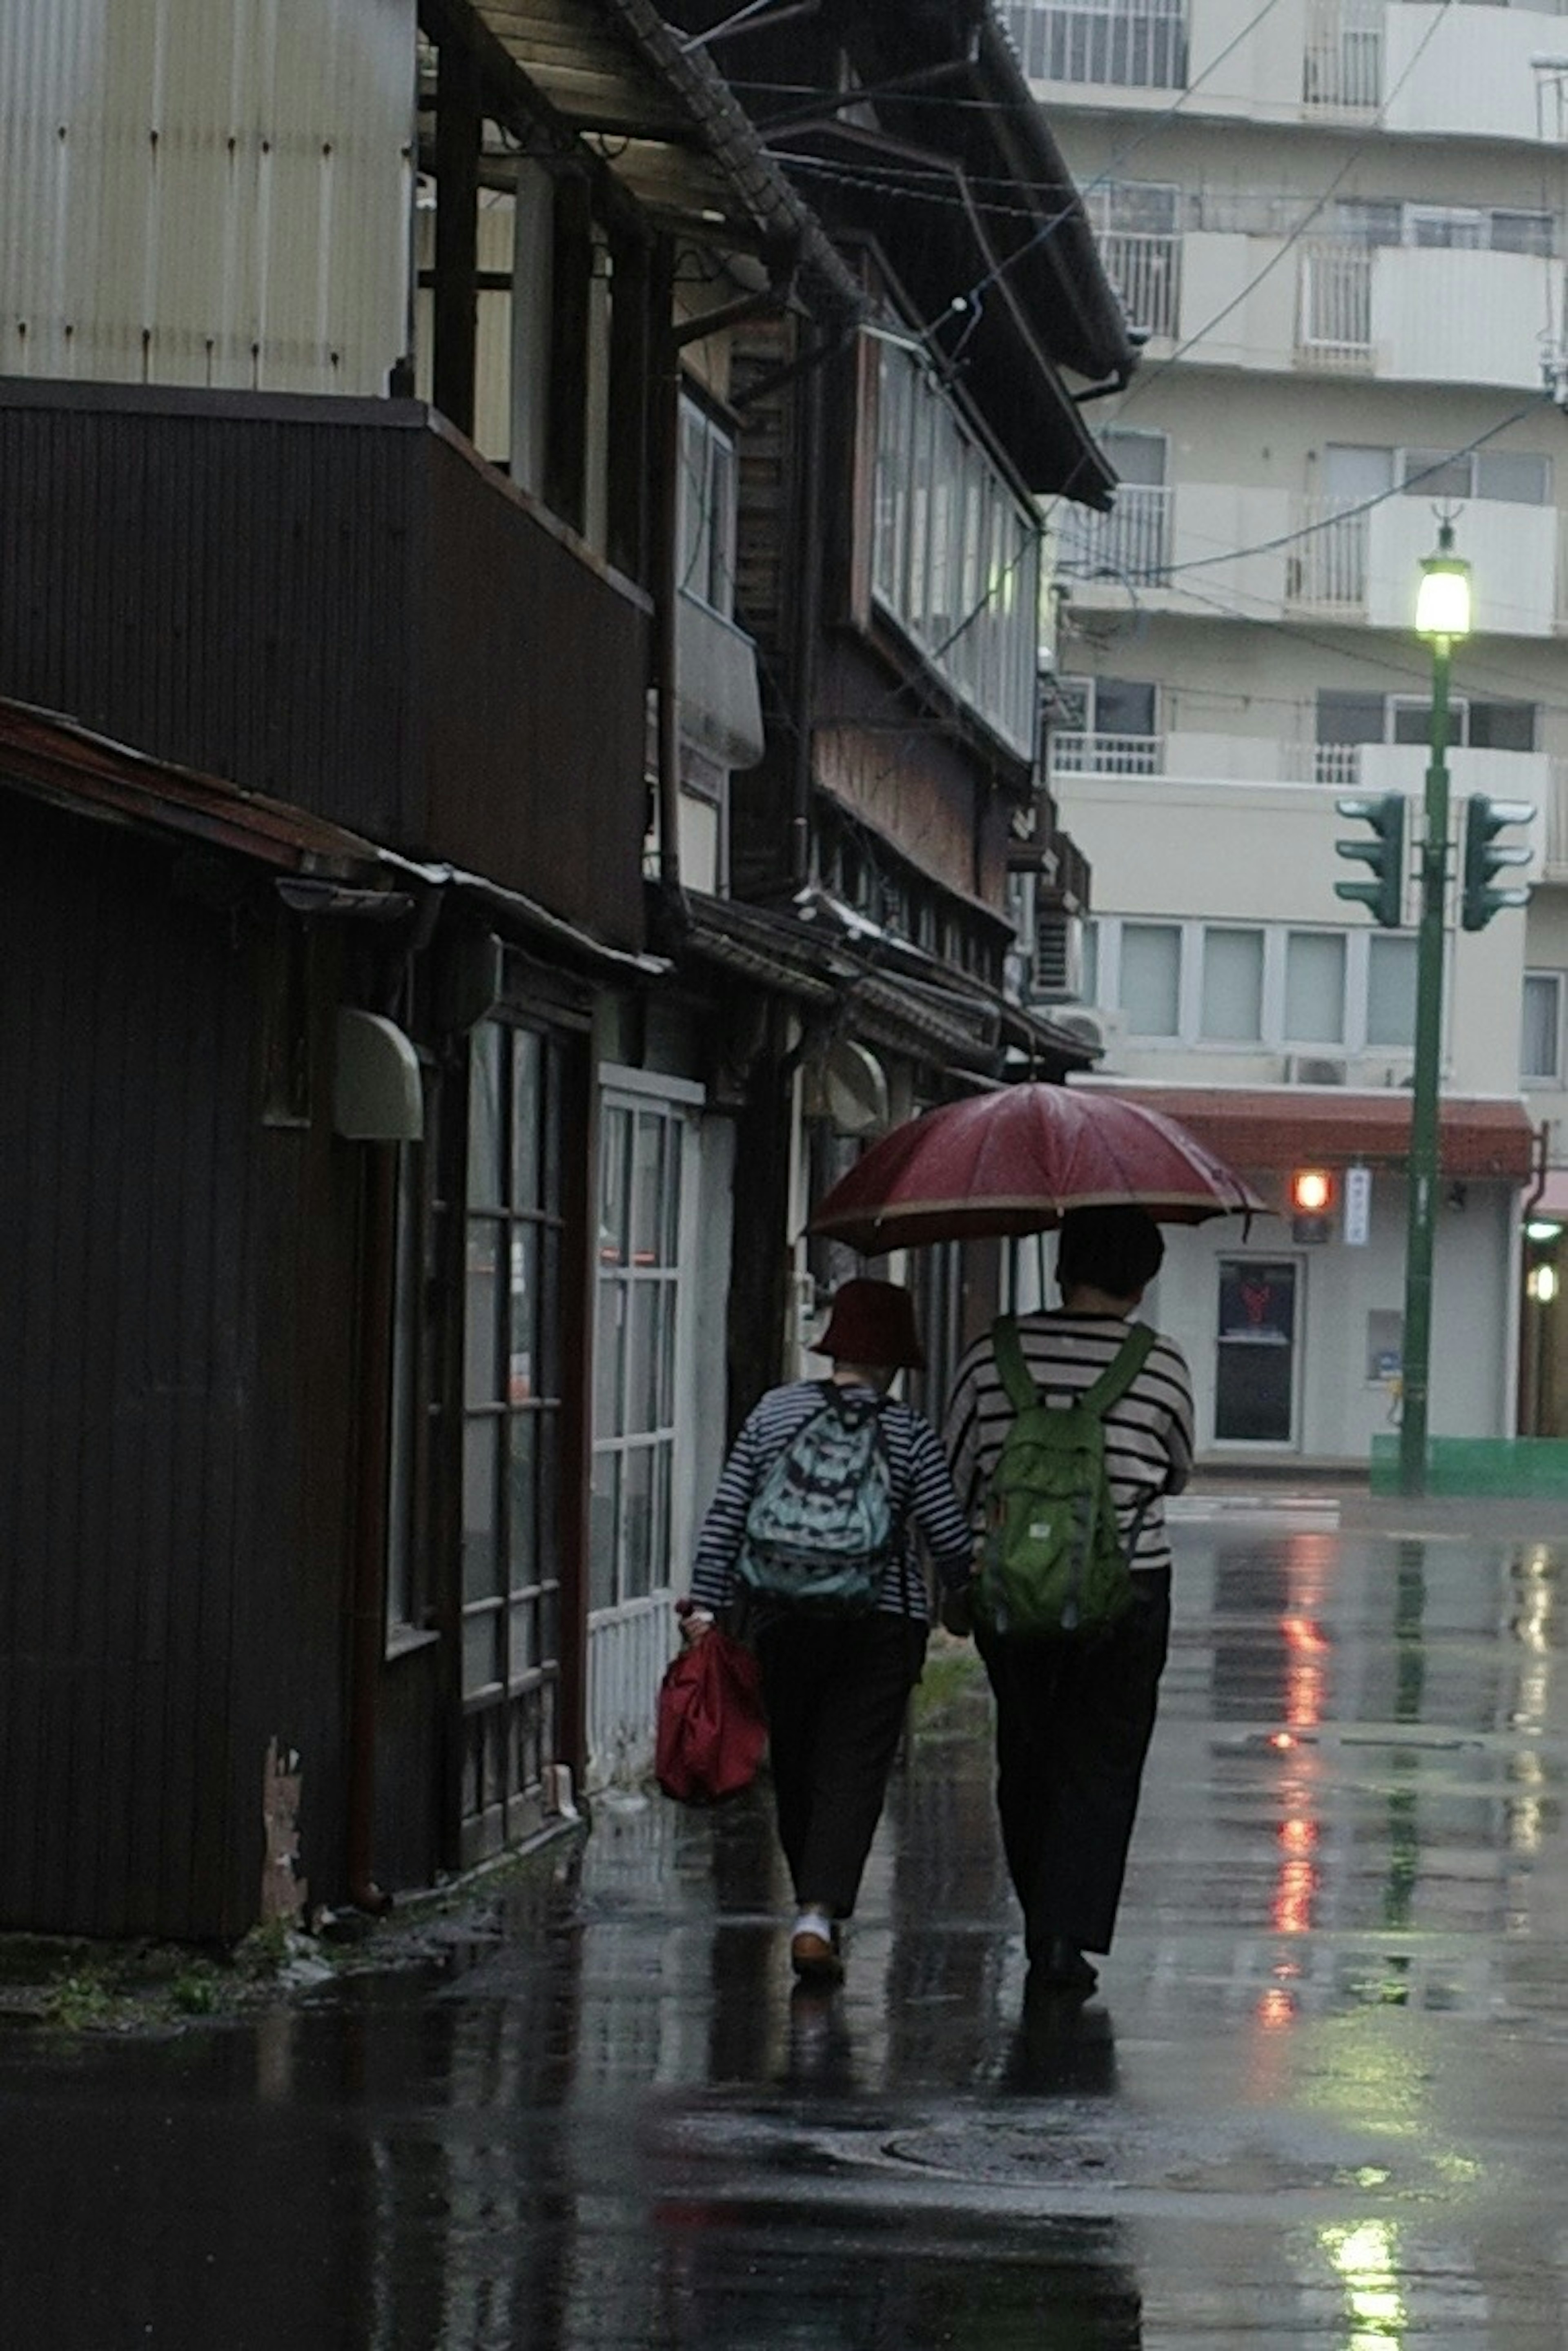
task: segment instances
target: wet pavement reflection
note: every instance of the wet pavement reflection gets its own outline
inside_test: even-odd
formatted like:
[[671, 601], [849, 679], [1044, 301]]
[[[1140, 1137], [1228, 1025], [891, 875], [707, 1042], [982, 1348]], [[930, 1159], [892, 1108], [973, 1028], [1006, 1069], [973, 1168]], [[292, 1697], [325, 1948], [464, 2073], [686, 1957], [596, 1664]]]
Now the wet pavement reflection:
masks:
[[602, 1799], [591, 1837], [448, 1933], [439, 1964], [348, 1981], [254, 2019], [149, 2040], [57, 2039], [20, 2026], [0, 2037], [0, 2312], [16, 2346], [276, 2346], [841, 2351], [1090, 2346], [1563, 2346], [1568, 2298], [1568, 1937], [1562, 1553], [1541, 1542], [1350, 1533], [1219, 1516], [1179, 1526], [1177, 1627], [1115, 1947], [1091, 2002], [1025, 1999], [1021, 1945], [993, 1823], [986, 1704], [978, 1685], [905, 1754], [868, 1873], [841, 1992], [790, 1990], [785, 1889], [761, 1803], [688, 1814], [653, 1795]]

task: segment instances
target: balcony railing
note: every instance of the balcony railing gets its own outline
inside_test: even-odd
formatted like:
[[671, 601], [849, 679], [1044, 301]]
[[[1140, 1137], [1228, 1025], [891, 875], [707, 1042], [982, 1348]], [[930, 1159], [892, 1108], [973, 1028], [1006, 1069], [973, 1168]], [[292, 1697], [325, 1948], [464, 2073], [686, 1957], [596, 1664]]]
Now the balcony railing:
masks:
[[1304, 246], [1301, 255], [1297, 350], [1304, 364], [1357, 373], [1370, 368], [1373, 356], [1371, 327], [1373, 252], [1366, 247], [1325, 241]]
[[1169, 562], [1173, 491], [1169, 486], [1124, 485], [1116, 493], [1116, 506], [1107, 514], [1094, 514], [1079, 508], [1067, 511], [1058, 526], [1057, 569], [1062, 578], [1085, 580], [1104, 576], [1134, 583], [1152, 584], [1163, 575]]
[[1359, 612], [1365, 607], [1370, 515], [1368, 510], [1341, 512], [1343, 502], [1316, 497], [1301, 502], [1298, 528], [1303, 532], [1289, 553], [1286, 570], [1286, 601], [1291, 603]]
[[1187, 42], [1186, 0], [1005, 0], [1003, 14], [1031, 79], [1103, 84], [1129, 88], [1180, 89], [1186, 86]]
[[1309, 0], [1303, 62], [1303, 101], [1308, 107], [1342, 111], [1374, 111], [1382, 101], [1385, 0]]
[[1159, 737], [1078, 731], [1053, 732], [1050, 739], [1050, 770], [1052, 775], [1152, 776], [1161, 772], [1163, 743]]
[[1098, 245], [1105, 273], [1121, 296], [1130, 324], [1154, 336], [1175, 338], [1178, 329], [1180, 239], [1173, 235], [1108, 230], [1099, 235]]
[[1335, 742], [1318, 742], [1313, 747], [1313, 780], [1319, 784], [1343, 789], [1356, 789], [1360, 784], [1362, 746], [1355, 743]]

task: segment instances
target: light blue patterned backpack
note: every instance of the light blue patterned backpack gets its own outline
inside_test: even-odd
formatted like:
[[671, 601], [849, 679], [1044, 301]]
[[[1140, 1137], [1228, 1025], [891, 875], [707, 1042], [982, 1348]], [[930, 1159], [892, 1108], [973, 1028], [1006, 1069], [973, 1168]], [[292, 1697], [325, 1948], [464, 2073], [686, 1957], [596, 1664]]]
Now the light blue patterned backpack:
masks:
[[895, 1555], [899, 1538], [893, 1508], [891, 1469], [881, 1419], [881, 1399], [823, 1382], [824, 1404], [791, 1437], [763, 1479], [749, 1510], [737, 1570], [743, 1583], [758, 1599], [794, 1613], [827, 1617], [863, 1615], [874, 1608], [886, 1569]]

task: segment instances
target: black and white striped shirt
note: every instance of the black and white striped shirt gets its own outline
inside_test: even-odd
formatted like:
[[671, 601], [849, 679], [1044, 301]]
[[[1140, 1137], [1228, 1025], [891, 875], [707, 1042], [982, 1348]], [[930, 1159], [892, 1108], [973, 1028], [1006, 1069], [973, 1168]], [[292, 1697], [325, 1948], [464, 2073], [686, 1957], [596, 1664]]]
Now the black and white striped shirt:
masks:
[[[1128, 1535], [1141, 1506], [1145, 1510], [1131, 1565], [1138, 1572], [1168, 1569], [1172, 1562], [1161, 1498], [1184, 1489], [1191, 1468], [1194, 1443], [1191, 1385], [1186, 1360], [1174, 1343], [1160, 1335], [1129, 1389], [1104, 1415], [1106, 1469], [1120, 1527]], [[998, 1370], [989, 1334], [968, 1349], [958, 1367], [944, 1421], [944, 1438], [960, 1500], [978, 1527], [991, 1475], [1014, 1412]], [[1117, 1354], [1130, 1325], [1118, 1315], [1055, 1311], [1020, 1316], [1018, 1327], [1025, 1360], [1038, 1388], [1064, 1398], [1084, 1393]]]
[[[915, 1529], [924, 1537], [944, 1586], [957, 1588], [968, 1579], [974, 1558], [974, 1538], [956, 1494], [946, 1458], [931, 1425], [908, 1404], [887, 1399], [880, 1409], [894, 1520], [903, 1531], [902, 1547], [884, 1574], [877, 1608], [927, 1621], [929, 1605], [914, 1540]], [[823, 1407], [824, 1382], [802, 1381], [772, 1389], [760, 1398], [737, 1437], [698, 1537], [691, 1594], [699, 1606], [720, 1614], [738, 1592], [737, 1567], [749, 1507], [767, 1472], [800, 1429]]]

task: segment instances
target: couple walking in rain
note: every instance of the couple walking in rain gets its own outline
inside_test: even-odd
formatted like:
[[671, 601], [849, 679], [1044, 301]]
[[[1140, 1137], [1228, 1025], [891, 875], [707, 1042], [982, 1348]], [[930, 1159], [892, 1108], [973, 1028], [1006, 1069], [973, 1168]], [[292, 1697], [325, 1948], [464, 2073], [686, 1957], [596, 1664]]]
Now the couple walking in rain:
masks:
[[[694, 1641], [740, 1612], [761, 1670], [779, 1835], [796, 1896], [790, 1965], [802, 1981], [837, 1983], [845, 1969], [841, 1928], [852, 1916], [912, 1690], [921, 1675], [931, 1615], [921, 1544], [934, 1569], [944, 1624], [976, 1635], [995, 1698], [998, 1813], [1009, 1873], [1023, 1914], [1030, 1989], [1086, 1996], [1098, 1980], [1091, 1957], [1109, 1951], [1169, 1636], [1171, 1568], [1162, 1499], [1186, 1484], [1194, 1448], [1189, 1374], [1178, 1347], [1133, 1320], [1165, 1251], [1157, 1223], [1140, 1205], [1076, 1207], [1061, 1217], [1057, 1270], [1061, 1306], [1001, 1322], [962, 1358], [938, 1434], [923, 1416], [888, 1393], [899, 1372], [924, 1363], [910, 1294], [893, 1283], [858, 1279], [841, 1286], [815, 1351], [831, 1362], [830, 1377], [768, 1390], [738, 1431], [699, 1536], [685, 1635]], [[859, 1534], [825, 1576], [812, 1533], [860, 1514]], [[1062, 1571], [1081, 1581], [1061, 1614]], [[1067, 1458], [1087, 1428], [1087, 1460]]]

